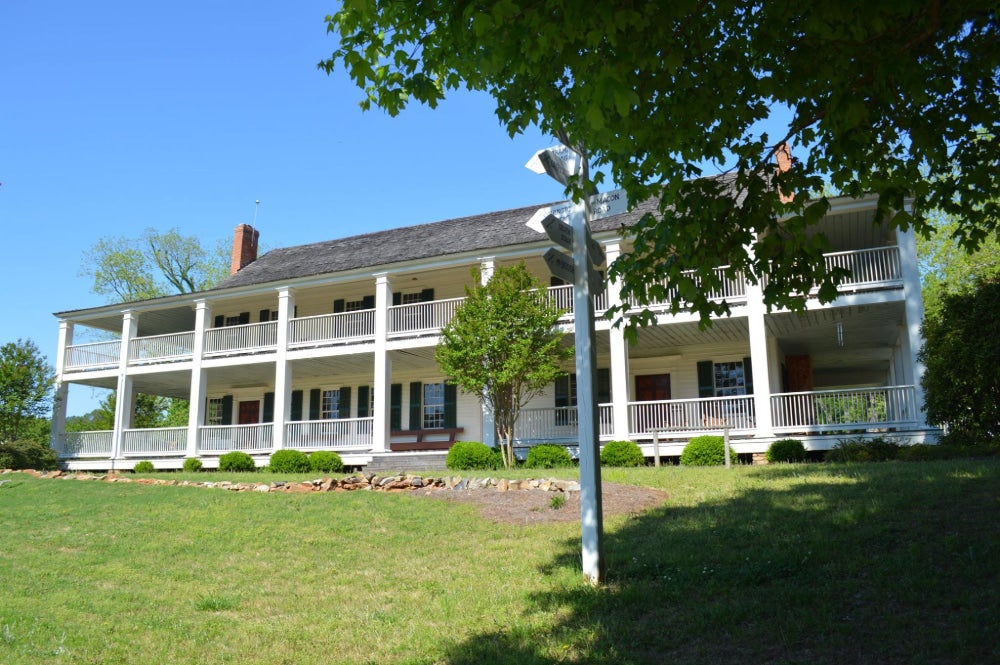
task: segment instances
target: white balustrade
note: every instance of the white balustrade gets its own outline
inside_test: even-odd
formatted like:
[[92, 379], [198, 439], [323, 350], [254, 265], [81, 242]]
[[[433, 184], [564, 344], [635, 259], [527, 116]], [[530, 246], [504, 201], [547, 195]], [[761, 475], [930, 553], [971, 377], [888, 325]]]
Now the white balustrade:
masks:
[[139, 429], [128, 429], [123, 432], [122, 451], [123, 456], [148, 455], [152, 456], [181, 455], [186, 453], [187, 439], [187, 427], [173, 427], [171, 428]]
[[883, 284], [900, 281], [902, 277], [898, 247], [894, 246], [824, 254], [824, 258], [827, 269], [840, 268], [849, 270], [852, 274], [839, 286], [842, 290]]
[[[713, 269], [721, 283], [719, 287], [710, 290], [707, 295], [708, 299], [714, 301], [725, 301], [735, 304], [745, 302], [746, 298], [746, 282], [741, 277], [729, 278], [724, 274], [728, 266], [723, 266]], [[660, 291], [660, 295], [650, 295], [649, 300], [649, 306], [668, 306], [677, 295], [677, 288], [669, 285], [668, 281], [664, 279], [647, 286], [647, 293]], [[693, 277], [693, 271], [685, 271], [684, 275]], [[635, 298], [629, 300], [633, 306], [637, 306]], [[700, 279], [695, 279], [696, 284], [700, 284]], [[652, 289], [654, 285], [658, 289]]]
[[277, 338], [277, 322], [266, 322], [214, 328], [205, 331], [205, 355], [220, 355], [233, 353], [252, 352], [272, 349], [276, 346]]
[[752, 430], [755, 426], [753, 397], [749, 395], [738, 396], [675, 400], [632, 402], [628, 404], [629, 412], [630, 436], [637, 437], [648, 437], [653, 431], [687, 433], [694, 432], [719, 431], [728, 426], [731, 431], [744, 432]]
[[[533, 408], [521, 410], [515, 428], [514, 440], [519, 443], [559, 442], [574, 441], [578, 440], [578, 407], [556, 407], [554, 408]], [[602, 440], [609, 440], [613, 434], [613, 412], [611, 403], [598, 405], [599, 435]]]
[[417, 303], [389, 306], [389, 336], [397, 336], [418, 333], [436, 332], [449, 323], [459, 305], [463, 302], [465, 298], [453, 298], [449, 299]]
[[818, 391], [778, 394], [771, 397], [772, 420], [775, 431], [827, 432], [875, 428], [902, 427], [916, 424], [918, 418], [914, 386], [891, 386], [878, 388]]
[[223, 453], [237, 450], [250, 453], [259, 452], [267, 452], [273, 448], [273, 426], [269, 423], [264, 424], [216, 426], [204, 426], [199, 428], [198, 451], [204, 453]]
[[293, 319], [290, 323], [289, 334], [289, 346], [293, 348], [318, 345], [324, 343], [342, 341], [353, 341], [374, 337], [375, 323], [375, 310], [363, 310], [359, 311], [320, 315]]
[[188, 359], [193, 355], [194, 332], [186, 332], [135, 338], [129, 342], [129, 363], [137, 363], [158, 362]]
[[285, 424], [285, 447], [300, 450], [332, 450], [355, 449], [371, 450], [372, 444], [373, 417], [360, 418], [335, 419], [289, 422]]
[[117, 366], [120, 362], [121, 340], [108, 341], [67, 346], [66, 361], [66, 369], [79, 369]]
[[62, 435], [60, 444], [57, 450], [60, 456], [65, 458], [82, 457], [109, 457], [112, 451], [113, 431], [109, 430], [99, 431], [66, 432]]

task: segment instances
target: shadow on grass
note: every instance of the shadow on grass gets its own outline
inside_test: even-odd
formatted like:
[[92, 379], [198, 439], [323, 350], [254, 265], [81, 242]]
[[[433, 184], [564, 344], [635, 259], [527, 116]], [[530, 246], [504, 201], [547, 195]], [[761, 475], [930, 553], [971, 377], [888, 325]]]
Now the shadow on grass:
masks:
[[[538, 594], [530, 599], [521, 621], [512, 616], [512, 629], [486, 632], [452, 646], [447, 661], [455, 664], [588, 662], [633, 663], [980, 663], [1000, 661], [1000, 462], [889, 464], [844, 467], [804, 466], [751, 470], [732, 499], [690, 507], [664, 507], [634, 518], [605, 536], [606, 586], [597, 590], [582, 586]], [[579, 568], [580, 540], [561, 542], [543, 574], [562, 567]], [[526, 628], [531, 611], [561, 617], [543, 632]]]

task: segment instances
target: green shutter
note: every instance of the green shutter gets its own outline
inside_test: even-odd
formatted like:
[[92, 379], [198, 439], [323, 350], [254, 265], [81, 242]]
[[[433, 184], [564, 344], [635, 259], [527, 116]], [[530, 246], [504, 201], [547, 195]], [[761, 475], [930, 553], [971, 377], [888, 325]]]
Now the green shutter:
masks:
[[445, 383], [444, 388], [444, 428], [453, 428], [457, 427], [457, 386], [453, 384]]
[[218, 328], [223, 327], [225, 319], [223, 315], [218, 315], [214, 317], [214, 326], [212, 327]]
[[610, 370], [607, 368], [599, 368], [597, 371], [597, 405], [609, 403], [612, 401], [611, 390]]
[[402, 430], [401, 422], [402, 400], [402, 384], [391, 384], [390, 389], [390, 430]]
[[295, 421], [301, 421], [303, 412], [303, 390], [295, 390], [291, 392], [290, 416], [288, 420]]
[[743, 357], [743, 364], [745, 387], [747, 395], [752, 395], [754, 392], [751, 357]]
[[333, 301], [333, 313], [341, 313], [345, 311], [345, 299], [337, 299]]
[[339, 418], [350, 418], [351, 404], [351, 387], [341, 387], [339, 390]]
[[362, 305], [363, 309], [374, 309], [375, 305], [376, 299], [374, 295], [365, 295], [362, 300]]
[[263, 309], [259, 311], [259, 322], [261, 323], [270, 322], [270, 309]]
[[409, 427], [411, 430], [416, 429], [422, 429], [423, 424], [422, 411], [422, 390], [423, 384], [420, 382], [411, 382], [409, 387], [410, 391], [409, 396]]
[[396, 306], [401, 304], [402, 298], [402, 292], [392, 292], [392, 305]]
[[241, 312], [239, 315], [239, 324], [243, 325], [244, 324], [250, 324], [250, 312]]
[[370, 400], [370, 386], [359, 386], [358, 391], [358, 395], [357, 418], [366, 418], [370, 415], [368, 411]]
[[229, 425], [233, 424], [233, 403], [234, 399], [232, 395], [227, 395], [222, 398], [222, 425]]
[[570, 406], [569, 402], [570, 384], [570, 379], [569, 375], [564, 375], [557, 378], [554, 385], [555, 389], [555, 408], [561, 408]]
[[274, 416], [275, 394], [272, 392], [267, 392], [264, 394], [263, 405], [263, 423], [270, 423], [274, 421]]
[[309, 420], [320, 420], [321, 392], [319, 388], [310, 389], [309, 418]]
[[714, 383], [714, 368], [712, 360], [706, 360], [697, 362], [697, 371], [699, 398], [713, 397], [715, 392]]
[[434, 300], [434, 288], [429, 288], [427, 289], [423, 289], [420, 294], [420, 302], [430, 302]]

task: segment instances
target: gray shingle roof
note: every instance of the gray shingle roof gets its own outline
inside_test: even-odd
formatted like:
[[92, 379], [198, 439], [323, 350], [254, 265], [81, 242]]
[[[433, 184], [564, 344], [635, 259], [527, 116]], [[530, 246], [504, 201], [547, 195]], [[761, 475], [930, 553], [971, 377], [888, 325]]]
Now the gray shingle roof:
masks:
[[[213, 290], [256, 285], [404, 262], [534, 243], [545, 240], [544, 236], [526, 226], [527, 222], [538, 209], [541, 205], [494, 212], [419, 225], [386, 230], [339, 239], [269, 251], [218, 285]], [[613, 231], [635, 223], [645, 212], [654, 210], [655, 204], [648, 202], [625, 214], [606, 218], [591, 224], [594, 232]]]

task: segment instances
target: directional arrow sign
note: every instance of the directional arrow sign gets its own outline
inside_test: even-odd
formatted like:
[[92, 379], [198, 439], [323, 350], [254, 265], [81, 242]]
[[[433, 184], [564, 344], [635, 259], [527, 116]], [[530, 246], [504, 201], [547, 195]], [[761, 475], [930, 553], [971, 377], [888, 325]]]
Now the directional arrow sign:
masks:
[[625, 213], [628, 208], [628, 201], [625, 192], [621, 189], [611, 191], [590, 196], [588, 201], [591, 209], [591, 220], [596, 220]]
[[[544, 260], [553, 276], [554, 276], [570, 284], [575, 284], [575, 268], [573, 258], [554, 248], [550, 248], [543, 256]], [[598, 272], [590, 268], [587, 270], [590, 289], [592, 294], [600, 293], [604, 291], [604, 282]]]
[[581, 156], [563, 145], [541, 150], [535, 153], [525, 166], [536, 173], [540, 174], [545, 173], [562, 184], [564, 187], [568, 186], [571, 179], [579, 175], [582, 169], [583, 163]]
[[542, 220], [547, 216], [552, 215], [568, 223], [573, 206], [573, 203], [567, 203], [550, 206], [545, 206], [538, 209], [525, 225], [540, 233], [545, 233], [545, 229], [542, 225]]
[[[552, 241], [571, 251], [573, 247], [573, 232], [572, 227], [554, 215], [550, 214], [540, 221], [544, 231]], [[591, 237], [589, 228], [587, 229], [588, 255], [591, 262], [597, 266], [603, 265], [606, 259], [605, 254], [600, 244]]]

